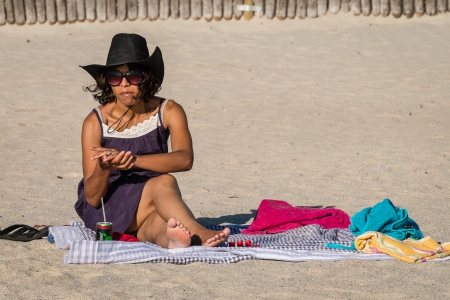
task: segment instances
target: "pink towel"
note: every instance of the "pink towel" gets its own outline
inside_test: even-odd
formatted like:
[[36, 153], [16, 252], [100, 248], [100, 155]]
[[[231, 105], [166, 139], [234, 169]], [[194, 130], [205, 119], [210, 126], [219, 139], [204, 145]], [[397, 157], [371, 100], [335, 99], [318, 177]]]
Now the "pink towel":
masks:
[[264, 199], [261, 202], [256, 215], [255, 219], [249, 227], [249, 228], [242, 231], [245, 234], [271, 234], [278, 233], [312, 224], [317, 224], [325, 228], [347, 228], [350, 224], [350, 218], [344, 211], [332, 208], [319, 208], [297, 207], [292, 206], [285, 201]]

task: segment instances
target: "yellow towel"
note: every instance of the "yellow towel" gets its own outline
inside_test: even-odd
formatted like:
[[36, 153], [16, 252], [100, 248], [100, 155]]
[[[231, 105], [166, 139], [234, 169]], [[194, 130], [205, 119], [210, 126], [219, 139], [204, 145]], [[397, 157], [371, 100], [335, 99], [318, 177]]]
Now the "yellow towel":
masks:
[[384, 253], [403, 261], [412, 263], [423, 262], [436, 258], [442, 258], [450, 255], [450, 243], [447, 243], [440, 245], [430, 237], [426, 237], [420, 240], [408, 239], [400, 241], [379, 232], [369, 231], [357, 237], [355, 241], [355, 248], [367, 253]]

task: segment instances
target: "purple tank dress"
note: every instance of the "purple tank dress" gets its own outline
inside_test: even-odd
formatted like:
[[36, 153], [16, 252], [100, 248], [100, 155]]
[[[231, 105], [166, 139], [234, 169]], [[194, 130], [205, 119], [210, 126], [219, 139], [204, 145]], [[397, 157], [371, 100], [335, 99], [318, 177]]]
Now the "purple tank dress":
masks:
[[[161, 175], [161, 173], [145, 170], [133, 167], [131, 170], [123, 171], [111, 169], [108, 189], [104, 199], [105, 212], [107, 221], [113, 223], [113, 230], [123, 234], [134, 219], [144, 186], [149, 179]], [[108, 133], [108, 126], [103, 123], [102, 116], [98, 107], [93, 110], [97, 116], [101, 129], [102, 134], [101, 143], [102, 147], [113, 148], [119, 151], [130, 151], [134, 154], [139, 155], [165, 153], [169, 152], [167, 143], [169, 135], [169, 130], [164, 128], [162, 120], [162, 115], [167, 101], [161, 100], [156, 116], [152, 116], [147, 120], [122, 132], [118, 132]], [[94, 207], [86, 202], [84, 190], [84, 180], [82, 179], [78, 186], [78, 199], [75, 205], [75, 210], [84, 222], [86, 227], [95, 230], [96, 222], [103, 222], [103, 214], [101, 206]]]

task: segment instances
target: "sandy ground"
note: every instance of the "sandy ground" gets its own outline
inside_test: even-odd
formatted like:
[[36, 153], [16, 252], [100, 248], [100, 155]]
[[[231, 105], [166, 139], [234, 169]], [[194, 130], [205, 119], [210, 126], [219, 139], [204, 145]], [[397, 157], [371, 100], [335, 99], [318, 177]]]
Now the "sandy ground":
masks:
[[[450, 15], [405, 19], [366, 17], [338, 14], [315, 19], [281, 21], [262, 19], [212, 22], [172, 20], [152, 22], [146, 21], [60, 25], [0, 26], [1, 103], [0, 108], [0, 158], [0, 228], [18, 223], [63, 225], [79, 219], [73, 208], [77, 184], [81, 178], [80, 135], [81, 122], [97, 103], [81, 89], [92, 80], [78, 65], [104, 63], [112, 36], [119, 32], [134, 32], [145, 36], [150, 45], [160, 45], [165, 59], [166, 77], [160, 96], [174, 99], [184, 106], [189, 119], [196, 157], [193, 171], [176, 175], [186, 202], [203, 224], [250, 223], [261, 199], [282, 199], [294, 205], [336, 206], [351, 215], [388, 197], [398, 206], [406, 208], [425, 234], [443, 242], [450, 241], [449, 217], [450, 139]], [[7, 299], [138, 299], [142, 298], [171, 299], [442, 299], [450, 297], [449, 262], [412, 265], [398, 261], [364, 262], [354, 260], [298, 263], [255, 260], [225, 265], [203, 264], [67, 265], [62, 262], [66, 252], [42, 240], [27, 243], [0, 241], [0, 297]]]

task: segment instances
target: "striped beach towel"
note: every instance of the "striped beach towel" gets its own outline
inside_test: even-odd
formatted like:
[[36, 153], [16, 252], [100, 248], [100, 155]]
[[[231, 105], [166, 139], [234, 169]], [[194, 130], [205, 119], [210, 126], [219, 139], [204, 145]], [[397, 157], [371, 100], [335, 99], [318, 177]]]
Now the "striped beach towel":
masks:
[[[134, 243], [115, 241], [100, 242], [95, 240], [95, 235], [93, 231], [84, 227], [84, 223], [71, 221], [69, 226], [59, 226], [49, 228], [57, 247], [70, 250], [64, 257], [65, 263], [74, 264], [113, 263], [121, 264], [126, 263], [159, 262], [182, 264], [186, 264], [194, 262], [202, 262], [219, 264], [237, 262], [242, 260], [257, 259], [263, 259], [298, 262], [302, 261], [319, 260], [333, 261], [345, 259], [378, 260], [392, 259], [392, 257], [382, 254], [368, 254], [357, 251], [338, 249], [329, 249], [325, 245], [334, 243], [344, 245], [351, 245], [355, 237], [349, 230], [340, 228], [326, 229], [318, 225], [310, 225], [277, 234], [247, 235], [240, 233], [247, 226], [237, 225], [226, 225], [232, 232], [227, 242], [218, 247], [211, 247], [195, 246], [186, 248], [170, 249], [162, 248], [154, 244], [143, 242], [134, 242]], [[259, 247], [229, 247], [232, 242], [249, 241], [253, 245], [259, 245]], [[224, 226], [210, 226], [209, 229], [222, 230]]]

